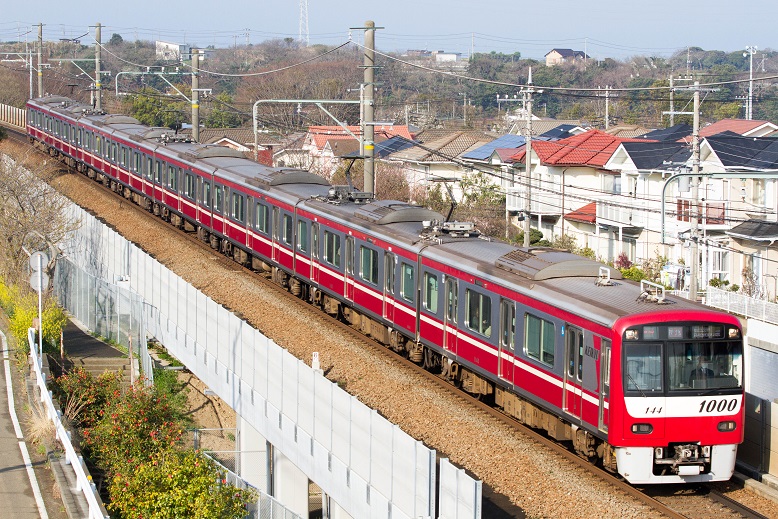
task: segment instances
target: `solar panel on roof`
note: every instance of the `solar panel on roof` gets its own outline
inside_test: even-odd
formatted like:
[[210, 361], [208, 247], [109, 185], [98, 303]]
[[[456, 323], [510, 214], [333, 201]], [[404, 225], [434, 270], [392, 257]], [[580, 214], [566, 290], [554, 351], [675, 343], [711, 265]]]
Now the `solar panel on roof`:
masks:
[[511, 134], [506, 134], [488, 143], [462, 155], [462, 158], [474, 160], [487, 160], [497, 148], [518, 148], [524, 144], [525, 140], [523, 136]]

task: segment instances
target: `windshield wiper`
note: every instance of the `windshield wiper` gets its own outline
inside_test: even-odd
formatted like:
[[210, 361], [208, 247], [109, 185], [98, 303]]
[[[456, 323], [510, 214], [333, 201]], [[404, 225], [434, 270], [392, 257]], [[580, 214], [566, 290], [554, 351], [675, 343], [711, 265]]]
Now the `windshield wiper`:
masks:
[[646, 398], [646, 396], [642, 389], [640, 387], [636, 382], [631, 376], [628, 372], [627, 374], [628, 378], [635, 386], [644, 398]]

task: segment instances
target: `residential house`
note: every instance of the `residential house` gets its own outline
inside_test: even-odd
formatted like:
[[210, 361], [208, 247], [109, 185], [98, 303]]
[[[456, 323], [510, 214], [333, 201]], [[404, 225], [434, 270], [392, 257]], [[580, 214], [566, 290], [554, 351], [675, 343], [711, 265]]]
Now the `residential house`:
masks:
[[[624, 251], [634, 259], [636, 252], [636, 235], [639, 231], [629, 222], [618, 224], [614, 222], [593, 226], [591, 220], [592, 209], [599, 210], [599, 202], [593, 209], [590, 203], [608, 200], [622, 192], [621, 174], [605, 169], [605, 164], [622, 143], [636, 140], [615, 137], [598, 130], [590, 131], [557, 141], [532, 141], [531, 183], [529, 187], [530, 213], [532, 224], [544, 234], [544, 238], [548, 239], [567, 234], [574, 234], [580, 246], [592, 248], [598, 256], [612, 260]], [[524, 212], [527, 193], [526, 176], [526, 147], [522, 147], [512, 159], [525, 165], [520, 185], [507, 189], [506, 209], [515, 214]]]
[[513, 187], [517, 180], [515, 176], [517, 172], [513, 167], [513, 162], [511, 158], [525, 142], [525, 138], [519, 135], [507, 134], [492, 141], [464, 153], [460, 157], [464, 162], [472, 164], [474, 169], [488, 172], [493, 175], [495, 181], [504, 188]]
[[575, 61], [584, 61], [590, 57], [582, 51], [567, 49], [554, 48], [545, 55], [546, 66], [552, 66]]
[[[343, 142], [350, 141], [357, 143], [362, 136], [361, 126], [349, 126], [345, 128], [340, 126], [310, 126], [303, 145], [302, 149], [307, 151], [310, 156], [310, 164], [309, 169], [328, 178], [334, 173], [341, 161], [341, 154], [350, 153], [351, 149], [343, 153], [338, 152], [338, 148]], [[399, 136], [409, 140], [414, 140], [408, 126], [402, 125], [374, 126], [374, 142], [380, 142], [395, 136]]]
[[388, 155], [384, 160], [397, 165], [403, 169], [410, 185], [412, 194], [416, 189], [426, 189], [435, 182], [448, 182], [452, 184], [454, 195], [457, 200], [461, 199], [462, 193], [458, 182], [466, 175], [476, 170], [462, 166], [461, 155], [493, 141], [495, 137], [479, 131], [445, 130], [426, 130], [417, 134], [418, 145]]

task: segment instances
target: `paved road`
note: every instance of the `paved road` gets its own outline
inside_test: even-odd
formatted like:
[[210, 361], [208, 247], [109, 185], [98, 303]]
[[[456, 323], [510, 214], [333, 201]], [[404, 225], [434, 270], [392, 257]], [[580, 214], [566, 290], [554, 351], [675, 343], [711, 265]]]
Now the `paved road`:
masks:
[[11, 360], [8, 350], [6, 337], [0, 332], [0, 347], [3, 359], [3, 367], [0, 371], [0, 437], [0, 517], [27, 518], [48, 518], [28, 452], [18, 421], [13, 403], [14, 397], [10, 383], [11, 375]]

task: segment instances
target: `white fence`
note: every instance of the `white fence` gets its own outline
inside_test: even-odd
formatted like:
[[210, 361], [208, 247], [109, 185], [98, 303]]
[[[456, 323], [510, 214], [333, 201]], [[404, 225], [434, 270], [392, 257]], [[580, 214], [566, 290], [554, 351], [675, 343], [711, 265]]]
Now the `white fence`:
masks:
[[772, 323], [778, 323], [778, 304], [736, 293], [711, 287], [707, 287], [707, 295], [706, 304], [713, 307], [742, 315], [746, 317], [753, 318]]
[[109, 517], [104, 507], [93, 482], [86, 472], [83, 458], [77, 454], [70, 440], [69, 434], [64, 427], [60, 414], [54, 405], [52, 395], [47, 387], [45, 378], [41, 370], [41, 360], [38, 355], [35, 329], [31, 327], [28, 331], [28, 339], [35, 377], [35, 381], [40, 393], [40, 399], [44, 406], [50, 420], [54, 423], [57, 439], [61, 442], [66, 458], [67, 464], [73, 469], [76, 479], [77, 485], [75, 490], [83, 493], [89, 509], [89, 519], [103, 519]]
[[153, 336], [315, 483], [351, 516], [399, 519], [425, 517], [480, 519], [481, 484], [460, 470], [449, 467], [441, 471], [439, 503], [441, 515], [436, 516], [436, 453], [408, 435], [286, 351], [84, 211], [73, 207], [73, 219], [81, 221], [81, 226], [63, 246], [67, 260], [104, 278], [129, 280], [130, 288], [144, 300], [142, 321]]
[[26, 129], [26, 110], [12, 106], [6, 105], [0, 103], [0, 125], [9, 126], [18, 129]]

